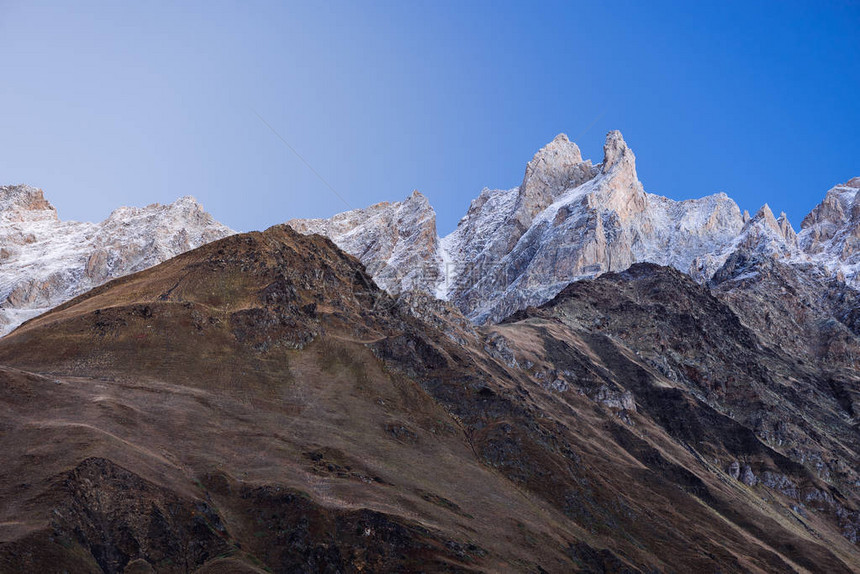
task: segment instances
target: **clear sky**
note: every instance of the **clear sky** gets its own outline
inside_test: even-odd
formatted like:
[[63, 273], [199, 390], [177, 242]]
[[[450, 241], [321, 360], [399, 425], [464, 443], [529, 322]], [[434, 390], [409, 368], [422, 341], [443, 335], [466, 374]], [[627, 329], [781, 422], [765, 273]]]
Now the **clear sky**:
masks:
[[[751, 212], [767, 201], [776, 212], [786, 210], [795, 227], [831, 186], [860, 174], [860, 3], [853, 1], [817, 2], [550, 2], [414, 2], [52, 2], [0, 0], [0, 182], [41, 186], [65, 219], [100, 220], [119, 204], [144, 205], [194, 194], [217, 219], [239, 230], [261, 229], [294, 217], [323, 216], [385, 200], [400, 200], [417, 188], [435, 205], [441, 234], [450, 231], [482, 187], [514, 188], [534, 152], [562, 131], [578, 142], [585, 156], [600, 162], [605, 132], [619, 128], [637, 156], [638, 171], [647, 191], [681, 199], [725, 191]], [[267, 127], [266, 122], [308, 162], [310, 169]]]

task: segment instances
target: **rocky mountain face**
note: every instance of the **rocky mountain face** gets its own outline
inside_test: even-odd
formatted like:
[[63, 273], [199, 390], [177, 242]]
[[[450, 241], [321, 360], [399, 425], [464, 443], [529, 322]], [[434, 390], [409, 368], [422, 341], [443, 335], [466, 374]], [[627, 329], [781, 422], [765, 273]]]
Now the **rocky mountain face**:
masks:
[[[818, 346], [796, 343], [805, 336], [817, 341], [822, 335], [808, 319], [819, 313], [835, 314], [833, 309], [818, 310], [829, 305], [838, 306], [832, 292], [816, 296], [799, 285], [789, 283], [795, 275], [780, 276], [779, 268], [772, 268], [762, 283], [771, 282], [787, 287], [780, 303], [769, 305], [764, 312], [772, 326], [752, 330], [722, 299], [727, 294], [733, 299], [737, 289], [723, 290], [719, 283], [715, 294], [674, 269], [638, 263], [620, 274], [610, 273], [595, 280], [573, 283], [542, 308], [523, 311], [512, 318], [535, 317], [557, 320], [566, 325], [609, 336], [631, 350], [636, 359], [708, 405], [753, 431], [759, 440], [810, 470], [813, 474], [853, 498], [860, 494], [860, 475], [853, 461], [860, 445], [855, 416], [860, 381], [853, 363], [859, 345], [856, 336], [838, 341], [851, 347], [848, 353], [833, 341], [851, 330], [827, 329], [828, 343], [818, 355], [808, 352]], [[734, 260], [720, 271], [735, 278], [744, 271], [734, 271]], [[805, 305], [813, 308], [806, 316], [795, 311]], [[856, 300], [841, 302], [848, 308], [857, 309]], [[789, 328], [785, 320], [796, 316], [796, 323]], [[753, 465], [752, 476], [761, 477]]]
[[[475, 327], [450, 303], [413, 290], [395, 299], [375, 285], [359, 261], [324, 238], [279, 226], [263, 232], [231, 236], [99, 287], [27, 323], [0, 341], [0, 453], [0, 571], [135, 572], [852, 572], [860, 569], [860, 494], [855, 374], [825, 356], [800, 356], [778, 345], [779, 330], [762, 337], [714, 292], [729, 281], [747, 281], [757, 253], [726, 263], [710, 287], [670, 267], [642, 264], [568, 285], [543, 306], [524, 309], [499, 324]], [[808, 301], [834, 314], [853, 305], [833, 292]], [[759, 274], [775, 285], [801, 290], [775, 268]]]
[[439, 242], [436, 232], [436, 215], [426, 198], [418, 192], [414, 193], [402, 202], [376, 204], [368, 208], [354, 210], [337, 215], [330, 219], [292, 220], [287, 223], [295, 229], [304, 234], [316, 233], [333, 239], [342, 249], [361, 258], [367, 269], [379, 286], [395, 295], [412, 290], [425, 290], [429, 278], [430, 286], [435, 282], [443, 262], [439, 250]]
[[858, 269], [860, 265], [860, 200], [858, 193], [860, 189], [860, 176], [842, 185], [838, 185], [828, 192], [823, 202], [816, 207], [801, 223], [801, 231], [798, 237], [799, 244], [815, 261], [856, 287], [858, 283]]
[[[730, 242], [742, 225], [742, 217], [736, 205], [724, 195], [684, 203], [646, 194], [636, 175], [634, 156], [618, 132], [610, 132], [604, 147], [604, 161], [595, 168], [581, 164], [571, 172], [570, 184], [558, 187], [551, 203], [543, 204], [524, 232], [499, 259], [469, 256], [468, 234], [469, 218], [463, 219], [449, 241], [442, 240], [461, 269], [449, 294], [452, 301], [477, 323], [496, 322], [517, 310], [547, 301], [573, 280], [596, 276], [604, 272], [624, 270], [634, 262], [645, 260], [674, 265], [688, 272], [708, 253]], [[526, 181], [515, 191], [520, 201], [529, 191], [528, 178], [541, 175], [540, 169], [527, 170]], [[533, 162], [539, 161], [549, 169], [556, 166], [542, 158], [540, 151]], [[572, 177], [584, 172], [593, 177], [584, 180]]]
[[191, 197], [184, 197], [169, 205], [154, 204], [143, 208], [123, 207], [116, 210], [104, 221], [96, 224], [60, 220], [54, 207], [44, 198], [42, 190], [25, 185], [0, 187], [0, 313], [0, 334], [7, 333], [24, 321], [113, 278], [144, 269], [186, 251], [233, 233], [229, 228], [218, 223]]
[[[830, 191], [824, 202], [803, 220], [801, 232], [797, 234], [783, 213], [777, 218], [766, 204], [754, 217], [740, 211], [736, 203], [723, 193], [693, 200], [675, 201], [645, 192], [636, 174], [635, 156], [618, 131], [607, 134], [603, 161], [598, 166], [582, 159], [579, 147], [560, 134], [528, 163], [521, 186], [508, 190], [483, 190], [453, 232], [439, 239], [434, 232], [435, 217], [425, 198], [415, 193], [403, 203], [374, 206], [368, 210], [420, 213], [420, 230], [406, 235], [387, 218], [365, 218], [363, 209], [339, 215], [328, 222], [293, 220], [288, 223], [303, 232], [318, 232], [330, 236], [339, 246], [362, 260], [376, 277], [376, 269], [383, 268], [379, 283], [395, 294], [407, 288], [423, 290], [451, 302], [475, 323], [498, 322], [517, 310], [548, 301], [571, 281], [625, 269], [637, 261], [672, 266], [705, 284], [736, 251], [763, 253], [782, 262], [790, 262], [800, 274], [816, 266], [815, 276], [826, 275], [856, 287], [860, 260], [856, 246], [860, 233], [860, 207], [855, 206], [860, 177]], [[393, 246], [410, 257], [392, 257]]]

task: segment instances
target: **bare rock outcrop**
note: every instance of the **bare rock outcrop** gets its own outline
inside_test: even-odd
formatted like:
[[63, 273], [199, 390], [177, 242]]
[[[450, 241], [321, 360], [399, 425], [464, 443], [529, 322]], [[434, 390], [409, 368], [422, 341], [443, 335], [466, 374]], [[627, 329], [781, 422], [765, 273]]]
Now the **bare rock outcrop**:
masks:
[[579, 147], [569, 140], [566, 134], [560, 134], [539, 151], [527, 165], [524, 177], [519, 189], [519, 201], [526, 215], [532, 218], [554, 201], [560, 192], [579, 185], [593, 178], [595, 174], [590, 161], [583, 161]]

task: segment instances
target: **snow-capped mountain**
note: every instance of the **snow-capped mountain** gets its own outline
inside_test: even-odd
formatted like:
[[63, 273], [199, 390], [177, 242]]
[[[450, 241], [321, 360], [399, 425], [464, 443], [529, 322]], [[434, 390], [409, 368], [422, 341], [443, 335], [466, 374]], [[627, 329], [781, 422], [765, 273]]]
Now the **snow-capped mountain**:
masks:
[[[855, 572], [860, 561], [860, 292], [841, 280], [854, 262], [856, 180], [838, 188], [807, 218], [800, 236], [766, 205], [751, 217], [724, 194], [680, 202], [646, 193], [636, 175], [635, 159], [618, 132], [612, 132], [599, 165], [583, 160], [577, 147], [561, 135], [535, 155], [519, 188], [482, 192], [452, 235], [438, 238], [433, 209], [421, 194], [326, 219], [290, 222], [305, 233], [324, 233], [366, 262], [367, 268], [319, 235], [303, 235], [284, 225], [222, 239], [130, 277], [91, 290], [0, 338], [0, 396], [6, 465], [0, 468], [0, 524], [14, 525], [0, 541], [0, 572], [45, 571], [60, 565], [108, 571], [152, 571], [149, 561], [258, 572], [259, 559], [247, 567], [231, 549], [248, 548], [274, 570], [293, 571], [297, 563], [341, 570], [373, 553], [368, 570], [402, 571], [417, 563], [484, 571], [589, 569], [597, 571], [766, 571]], [[61, 222], [39, 189], [19, 186], [0, 189], [0, 314], [9, 326], [113, 277], [138, 270], [230, 232], [189, 197], [170, 205], [118, 209], [101, 224]], [[285, 530], [312, 535], [301, 548], [283, 552]], [[364, 279], [367, 269], [397, 298]], [[416, 516], [435, 525], [417, 529]]]
[[802, 249], [816, 261], [841, 277], [850, 284], [857, 286], [860, 282], [860, 192], [860, 177], [855, 177], [846, 183], [836, 186], [827, 192], [824, 200], [805, 217], [801, 224], [801, 231], [798, 235], [798, 242]]
[[679, 202], [646, 192], [638, 180], [634, 154], [617, 130], [607, 134], [603, 161], [596, 165], [582, 158], [579, 148], [562, 133], [538, 152], [527, 165], [522, 185], [508, 190], [482, 190], [451, 235], [437, 238], [434, 210], [418, 191], [402, 202], [381, 204], [340, 214], [328, 220], [293, 220], [288, 223], [303, 233], [327, 234], [337, 245], [362, 260], [381, 286], [395, 294], [416, 288], [450, 301], [477, 323], [499, 321], [518, 309], [547, 302], [571, 281], [597, 276], [608, 271], [622, 271], [635, 262], [650, 262], [674, 267], [705, 283], [738, 250], [760, 253], [800, 266], [819, 265], [854, 284], [860, 271], [860, 207], [853, 206], [860, 178], [830, 190], [825, 201], [804, 220], [800, 235], [796, 234], [784, 213], [776, 218], [766, 204], [752, 218], [724, 193]]
[[0, 186], [0, 333], [5, 334], [23, 322], [111, 279], [150, 267], [181, 253], [233, 233], [230, 229], [214, 220], [192, 197], [184, 197], [168, 205], [153, 204], [143, 208], [120, 207], [101, 223], [60, 221], [55, 208], [44, 198], [42, 190], [24, 185]]
[[[448, 297], [478, 323], [499, 321], [518, 309], [546, 302], [573, 280], [592, 277], [608, 271], [621, 271], [639, 260], [674, 266], [686, 272], [699, 271], [706, 255], [729, 245], [743, 225], [742, 215], [736, 204], [723, 194], [681, 203], [646, 193], [636, 174], [634, 155], [617, 131], [607, 135], [602, 163], [594, 167], [587, 161], [571, 165], [555, 161], [558, 146], [576, 151], [570, 155], [580, 155], [577, 146], [562, 135], [537, 153], [527, 169], [523, 184], [512, 192], [515, 218], [527, 204], [536, 207], [527, 228], [519, 237], [502, 237], [503, 249], [474, 258], [471, 228], [477, 218], [467, 215], [451, 236], [442, 242], [460, 269]], [[532, 182], [536, 178], [551, 190], [535, 200]], [[507, 229], [511, 224], [505, 221], [497, 229]]]

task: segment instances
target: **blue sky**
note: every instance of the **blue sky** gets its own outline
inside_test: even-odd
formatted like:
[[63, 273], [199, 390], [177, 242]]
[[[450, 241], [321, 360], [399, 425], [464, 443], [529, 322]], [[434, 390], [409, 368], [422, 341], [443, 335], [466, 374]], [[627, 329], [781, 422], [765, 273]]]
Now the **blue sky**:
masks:
[[[831, 186], [860, 174], [860, 2], [445, 2], [234, 2], [133, 3], [0, 1], [0, 182], [41, 186], [65, 219], [100, 220], [120, 204], [144, 205], [194, 194], [218, 219], [239, 230], [260, 229], [293, 217], [323, 216], [385, 200], [398, 200], [419, 188], [437, 209], [440, 233], [451, 231], [481, 187], [516, 187], [532, 154], [561, 131], [567, 133], [597, 163], [606, 131], [619, 128], [637, 156], [638, 171], [647, 191], [681, 199], [725, 191], [751, 212], [767, 201], [776, 212], [787, 211], [795, 227]], [[346, 201], [342, 201], [258, 117], [259, 113]]]

